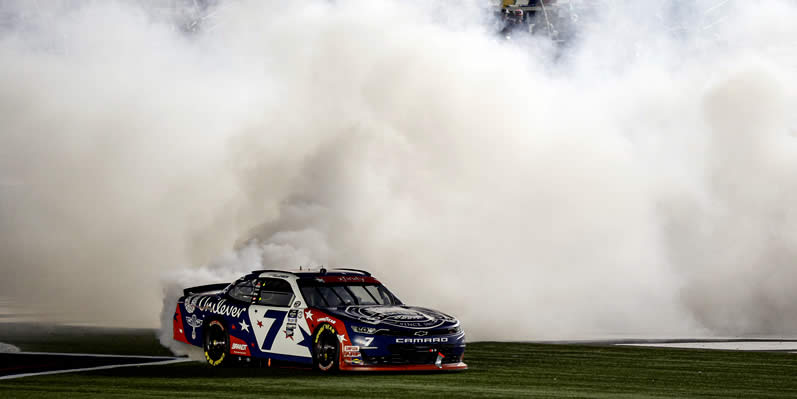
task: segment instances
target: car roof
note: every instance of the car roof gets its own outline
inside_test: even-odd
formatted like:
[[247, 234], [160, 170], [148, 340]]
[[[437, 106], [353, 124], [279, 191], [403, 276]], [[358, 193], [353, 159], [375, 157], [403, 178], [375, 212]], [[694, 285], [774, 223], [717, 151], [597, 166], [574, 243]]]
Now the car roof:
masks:
[[337, 276], [338, 277], [350, 276], [355, 277], [371, 277], [371, 274], [367, 271], [358, 269], [342, 268], [329, 269], [321, 268], [320, 270], [312, 271], [298, 270], [300, 271], [293, 271], [273, 269], [254, 270], [246, 277], [267, 277], [265, 276], [274, 277], [280, 274], [285, 275], [279, 277], [293, 277], [301, 279], [312, 279], [326, 276], [331, 277]]

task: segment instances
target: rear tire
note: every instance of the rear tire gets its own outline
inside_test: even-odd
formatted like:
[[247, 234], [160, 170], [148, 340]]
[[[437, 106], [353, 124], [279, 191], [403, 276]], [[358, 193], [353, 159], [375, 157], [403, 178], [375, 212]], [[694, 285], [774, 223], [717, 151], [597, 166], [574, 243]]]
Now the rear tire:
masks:
[[219, 320], [211, 320], [208, 324], [204, 332], [204, 352], [206, 360], [211, 367], [221, 367], [229, 363], [229, 337], [225, 327]]
[[316, 330], [313, 341], [313, 363], [316, 370], [323, 372], [334, 372], [339, 370], [340, 343], [337, 335], [333, 327], [327, 324], [324, 324]]

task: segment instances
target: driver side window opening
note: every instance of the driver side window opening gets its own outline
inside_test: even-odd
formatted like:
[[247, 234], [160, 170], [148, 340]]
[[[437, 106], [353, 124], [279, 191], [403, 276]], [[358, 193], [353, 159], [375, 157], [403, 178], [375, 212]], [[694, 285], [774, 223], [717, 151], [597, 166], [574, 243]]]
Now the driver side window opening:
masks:
[[260, 293], [256, 303], [260, 305], [269, 306], [286, 307], [290, 307], [294, 297], [293, 291], [289, 283], [285, 280], [273, 278], [266, 278], [261, 280], [262, 282]]
[[234, 287], [229, 291], [229, 296], [236, 300], [247, 302], [252, 302], [257, 294], [254, 280], [245, 280], [236, 283]]

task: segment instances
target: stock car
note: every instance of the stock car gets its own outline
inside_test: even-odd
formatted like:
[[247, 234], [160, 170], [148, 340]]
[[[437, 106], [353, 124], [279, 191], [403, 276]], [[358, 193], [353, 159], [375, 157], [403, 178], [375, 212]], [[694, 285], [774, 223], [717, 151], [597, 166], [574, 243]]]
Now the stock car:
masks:
[[271, 366], [272, 362], [308, 365], [322, 372], [337, 371], [387, 371], [464, 370], [465, 334], [456, 318], [431, 309], [404, 305], [400, 300], [368, 272], [354, 269], [321, 269], [317, 271], [256, 270], [229, 284], [216, 284], [187, 288], [177, 304], [173, 319], [173, 335], [175, 340], [203, 348], [209, 366], [218, 367], [235, 362], [255, 360]]

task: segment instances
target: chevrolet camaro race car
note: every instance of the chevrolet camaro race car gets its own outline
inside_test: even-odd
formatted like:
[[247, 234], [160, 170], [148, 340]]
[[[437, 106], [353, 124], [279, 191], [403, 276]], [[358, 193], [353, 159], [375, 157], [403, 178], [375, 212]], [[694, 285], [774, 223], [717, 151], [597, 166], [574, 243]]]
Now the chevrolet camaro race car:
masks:
[[462, 370], [468, 368], [464, 362], [465, 336], [458, 320], [446, 314], [425, 308], [406, 306], [376, 279], [366, 272], [352, 269], [333, 269], [328, 272], [324, 268], [315, 272], [289, 272], [277, 270], [254, 271], [231, 284], [218, 284], [187, 288], [178, 302], [173, 319], [173, 334], [175, 340], [203, 348], [206, 359], [211, 366], [221, 366], [234, 361], [260, 360], [270, 365], [272, 361], [307, 364], [321, 371], [348, 370], [380, 371], [397, 370]]

